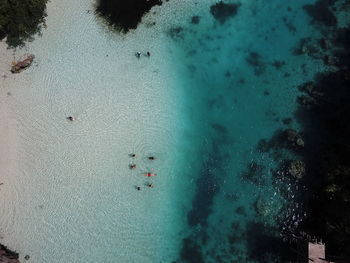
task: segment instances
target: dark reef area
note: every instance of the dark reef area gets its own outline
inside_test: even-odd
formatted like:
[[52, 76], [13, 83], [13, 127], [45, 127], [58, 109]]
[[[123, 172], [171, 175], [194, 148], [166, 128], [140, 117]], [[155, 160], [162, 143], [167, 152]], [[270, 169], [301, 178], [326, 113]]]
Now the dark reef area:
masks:
[[328, 257], [349, 262], [350, 256], [350, 125], [349, 121], [350, 113], [350, 26], [337, 27], [337, 19], [333, 12], [340, 8], [345, 8], [346, 2], [341, 5], [339, 0], [318, 0], [312, 5], [304, 5], [304, 10], [311, 16], [312, 20], [322, 33], [322, 38], [303, 40], [301, 46], [299, 54], [307, 55], [315, 59], [322, 59], [324, 64], [332, 67], [328, 71], [315, 74], [314, 79], [299, 86], [300, 95], [297, 100], [300, 106], [295, 113], [295, 118], [301, 126], [303, 139], [305, 143], [302, 148], [295, 152], [305, 165], [305, 175], [301, 178], [301, 183], [307, 190], [301, 193], [300, 199], [303, 204], [307, 214], [303, 223], [299, 227], [299, 233], [306, 233], [310, 237], [316, 237], [326, 243]]
[[40, 30], [45, 21], [46, 13], [46, 6], [47, 0], [8, 0], [6, 1], [0, 1], [0, 39], [7, 37], [7, 43], [10, 47], [14, 47], [24, 45], [24, 41], [32, 39], [34, 34], [40, 32]]
[[[301, 154], [306, 165], [307, 173], [304, 182], [308, 189], [313, 189], [309, 194], [308, 210], [309, 215], [303, 227], [305, 232], [322, 239], [327, 245], [328, 255], [350, 259], [350, 125], [349, 121], [350, 111], [350, 27], [332, 29], [336, 21], [329, 12], [337, 1], [324, 1], [317, 1], [313, 7], [307, 7], [311, 10], [320, 10], [319, 14], [325, 15], [322, 31], [324, 36], [319, 42], [321, 55], [333, 61], [334, 70], [317, 74], [312, 81], [298, 87], [302, 94], [298, 99], [300, 106], [295, 114], [296, 118], [303, 128], [303, 136], [305, 140], [305, 146]], [[331, 45], [323, 45], [327, 42]]]
[[212, 5], [210, 8], [210, 12], [216, 20], [217, 20], [222, 24], [226, 22], [229, 18], [235, 16], [237, 13], [240, 6], [240, 4], [225, 3], [222, 1]]
[[112, 0], [97, 0], [96, 13], [100, 15], [106, 19], [108, 23], [116, 28], [123, 33], [127, 33], [131, 29], [136, 29], [141, 20], [143, 15], [150, 11], [153, 6], [162, 4], [162, 0], [130, 0], [126, 1]]
[[[328, 69], [313, 76], [303, 84], [294, 87], [301, 92], [296, 101], [299, 105], [292, 119], [289, 115], [281, 118], [282, 129], [276, 131], [272, 138], [260, 140], [256, 149], [262, 153], [268, 153], [280, 166], [271, 169], [273, 183], [285, 199], [291, 201], [283, 205], [276, 229], [254, 222], [244, 226], [238, 221], [232, 222], [232, 232], [228, 238], [230, 249], [223, 251], [206, 251], [202, 249], [210, 241], [208, 218], [212, 212], [213, 199], [219, 190], [214, 172], [209, 169], [221, 170], [226, 161], [220, 143], [226, 143], [215, 139], [211, 150], [217, 157], [209, 156], [203, 163], [203, 168], [196, 182], [197, 188], [188, 217], [188, 224], [195, 229], [194, 233], [183, 239], [180, 262], [205, 262], [208, 255], [218, 262], [228, 262], [232, 255], [237, 256], [237, 262], [245, 262], [249, 259], [258, 262], [269, 262], [269, 255], [277, 255], [281, 262], [307, 262], [307, 245], [308, 241], [322, 240], [326, 245], [327, 259], [337, 262], [350, 262], [350, 89], [350, 26], [337, 15], [345, 10], [350, 11], [350, 2], [346, 0], [317, 0], [312, 4], [304, 5], [302, 8], [310, 18], [310, 22], [321, 35], [316, 38], [310, 37], [301, 39], [298, 46], [293, 53], [296, 56], [306, 56], [323, 64]], [[211, 6], [210, 13], [221, 25], [237, 14], [239, 5], [219, 1]], [[258, 162], [251, 162], [245, 171], [241, 173], [242, 179], [257, 185], [264, 184], [260, 179], [266, 168]], [[267, 64], [266, 60], [256, 52], [250, 51], [245, 60], [254, 70], [256, 76], [263, 74]], [[169, 34], [174, 39], [183, 41], [185, 28], [175, 26]], [[263, 199], [258, 199], [254, 207], [257, 215], [265, 213], [266, 204]], [[248, 255], [242, 255], [235, 244], [242, 240], [247, 239]], [[218, 124], [211, 126], [221, 135], [225, 134], [226, 127]], [[288, 61], [275, 61], [271, 65], [279, 71]], [[241, 207], [236, 209], [237, 214], [244, 216], [245, 210]], [[227, 70], [225, 77], [230, 77], [231, 73]], [[191, 23], [196, 25], [196, 20], [191, 19]], [[266, 90], [265, 95], [270, 95]]]

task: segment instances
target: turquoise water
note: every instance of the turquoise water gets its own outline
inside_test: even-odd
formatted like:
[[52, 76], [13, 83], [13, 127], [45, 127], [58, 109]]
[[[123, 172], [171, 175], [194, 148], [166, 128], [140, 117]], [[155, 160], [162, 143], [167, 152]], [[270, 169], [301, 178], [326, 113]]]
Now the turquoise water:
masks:
[[[258, 144], [260, 140], [271, 138], [277, 130], [289, 128], [299, 129], [298, 124], [293, 121], [293, 113], [296, 108], [297, 85], [311, 79], [314, 73], [322, 69], [322, 63], [305, 56], [296, 56], [293, 52], [301, 38], [318, 36], [319, 32], [314, 25], [310, 25], [310, 19], [301, 6], [314, 2], [310, 0], [287, 2], [278, 1], [242, 1], [236, 16], [231, 17], [223, 24], [215, 20], [209, 11], [209, 4], [204, 4], [192, 15], [199, 16], [199, 23], [191, 23], [192, 17], [184, 17], [183, 22], [169, 29], [168, 33], [175, 47], [170, 49], [181, 62], [177, 73], [181, 79], [185, 105], [183, 109], [184, 119], [190, 119], [184, 126], [183, 135], [184, 153], [187, 157], [182, 164], [184, 168], [181, 177], [188, 177], [193, 194], [187, 205], [187, 229], [182, 236], [182, 244], [178, 262], [284, 262], [289, 248], [282, 245], [283, 236], [281, 229], [293, 230], [304, 217], [292, 209], [298, 205], [294, 199], [293, 184], [284, 181], [278, 182], [272, 178], [273, 170], [286, 158], [291, 157], [289, 153], [281, 151], [281, 157], [259, 151]], [[292, 118], [291, 124], [282, 123], [285, 118]]]
[[[242, 0], [235, 15], [222, 22], [215, 20], [209, 7], [217, 1], [169, 1], [151, 10], [137, 30], [123, 36], [110, 31], [92, 12], [94, 1], [74, 1], [63, 0], [49, 2], [47, 29], [22, 51], [36, 54], [36, 65], [18, 75], [12, 75], [2, 81], [5, 88], [1, 98], [14, 116], [12, 127], [18, 128], [19, 140], [25, 147], [14, 154], [17, 171], [4, 171], [9, 188], [2, 188], [2, 201], [14, 197], [2, 211], [9, 216], [1, 221], [1, 235], [9, 246], [17, 249], [22, 257], [28, 253], [35, 262], [123, 262], [284, 262], [289, 252], [281, 240], [301, 222], [304, 216], [297, 211], [297, 184], [284, 180], [275, 180], [274, 171], [285, 159], [293, 156], [286, 150], [264, 152], [258, 147], [262, 139], [269, 140], [278, 129], [300, 128], [292, 116], [297, 106], [298, 85], [313, 78], [314, 73], [324, 69], [323, 62], [305, 55], [295, 55], [294, 51], [303, 37], [320, 37], [320, 31], [301, 6], [315, 0], [294, 0], [289, 3], [279, 0]], [[143, 174], [153, 169], [159, 175], [151, 180], [156, 186], [148, 190]], [[151, 57], [135, 58], [135, 52], [151, 51]], [[72, 115], [77, 118], [76, 122], [68, 123], [66, 117]], [[156, 162], [147, 161], [148, 154], [157, 156]], [[138, 169], [130, 170], [128, 166], [133, 161]], [[134, 161], [128, 156], [131, 152], [138, 154]], [[142, 191], [135, 191], [135, 185], [141, 185]], [[286, 118], [292, 118], [287, 125]]]

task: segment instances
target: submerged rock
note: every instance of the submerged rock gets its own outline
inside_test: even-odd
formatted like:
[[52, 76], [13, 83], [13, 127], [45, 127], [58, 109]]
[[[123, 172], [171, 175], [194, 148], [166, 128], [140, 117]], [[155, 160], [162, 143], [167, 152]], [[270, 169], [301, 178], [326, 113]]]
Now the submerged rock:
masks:
[[267, 200], [261, 196], [259, 196], [254, 204], [254, 208], [257, 215], [265, 217], [269, 215], [271, 213], [271, 209], [270, 205], [269, 205]]
[[305, 108], [309, 109], [316, 104], [316, 100], [313, 98], [308, 96], [302, 95], [297, 97], [297, 101], [300, 105], [305, 107]]
[[215, 4], [210, 7], [210, 11], [214, 18], [220, 22], [222, 24], [226, 22], [229, 18], [236, 15], [239, 7], [240, 7], [240, 4], [237, 4], [225, 3], [222, 1], [219, 2]]
[[303, 84], [298, 87], [300, 91], [304, 92], [310, 95], [311, 94], [312, 94], [315, 87], [314, 86], [313, 82], [307, 82]]
[[191, 23], [194, 24], [199, 24], [200, 20], [200, 17], [198, 16], [193, 16], [191, 19]]
[[261, 139], [258, 143], [257, 147], [258, 151], [262, 152], [264, 153], [269, 151], [271, 147], [271, 144], [265, 139]]
[[293, 160], [289, 162], [287, 170], [289, 175], [290, 174], [293, 177], [297, 179], [302, 179], [304, 176], [306, 171], [306, 167], [304, 162], [300, 160]]
[[319, 0], [313, 4], [303, 5], [304, 10], [308, 13], [308, 15], [312, 17], [313, 20], [326, 26], [335, 26], [337, 23], [337, 18], [334, 14], [329, 7], [329, 5], [330, 1], [326, 0]]
[[12, 73], [18, 73], [22, 71], [31, 65], [35, 57], [33, 54], [29, 54], [24, 60], [15, 62], [12, 67], [11, 70]]
[[285, 135], [288, 142], [294, 149], [299, 149], [304, 147], [304, 141], [301, 136], [298, 132], [292, 129], [288, 129], [286, 130], [285, 131]]

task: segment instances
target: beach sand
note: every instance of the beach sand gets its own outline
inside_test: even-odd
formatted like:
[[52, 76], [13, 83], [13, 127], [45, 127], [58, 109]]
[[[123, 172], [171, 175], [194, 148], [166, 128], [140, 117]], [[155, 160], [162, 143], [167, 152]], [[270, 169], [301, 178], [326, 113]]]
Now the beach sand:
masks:
[[[91, 11], [93, 1], [51, 1], [48, 5], [47, 29], [43, 30], [42, 35], [14, 52], [16, 60], [28, 53], [35, 53], [35, 60], [32, 66], [19, 74], [11, 74], [9, 70], [13, 55], [13, 50], [5, 50], [5, 44], [1, 43], [1, 72], [5, 72], [7, 77], [1, 79], [0, 146], [0, 183], [0, 205], [1, 209], [0, 230], [1, 242], [16, 250], [22, 259], [28, 253], [34, 262], [93, 262], [103, 260], [103, 262], [123, 262], [164, 262], [164, 258], [176, 257], [180, 241], [175, 237], [185, 219], [176, 202], [171, 202], [171, 196], [181, 193], [174, 178], [177, 173], [175, 155], [168, 154], [176, 147], [179, 116], [174, 110], [181, 108], [175, 76], [163, 56], [171, 56], [166, 48], [163, 28], [149, 28], [146, 21], [141, 29], [124, 36], [111, 32]], [[157, 177], [148, 180], [143, 174], [149, 171], [157, 172]], [[139, 60], [134, 54], [138, 51], [143, 53], [150, 51], [151, 57], [142, 56]], [[156, 186], [149, 190], [146, 185], [150, 180]], [[154, 162], [147, 159], [148, 154], [158, 158]], [[128, 166], [134, 162], [138, 167], [131, 171]], [[76, 120], [70, 123], [66, 116], [73, 116]], [[137, 158], [129, 158], [128, 153], [135, 153]], [[141, 191], [136, 191], [135, 186], [141, 186]], [[163, 242], [173, 238], [174, 242]], [[144, 19], [153, 20], [152, 16]]]

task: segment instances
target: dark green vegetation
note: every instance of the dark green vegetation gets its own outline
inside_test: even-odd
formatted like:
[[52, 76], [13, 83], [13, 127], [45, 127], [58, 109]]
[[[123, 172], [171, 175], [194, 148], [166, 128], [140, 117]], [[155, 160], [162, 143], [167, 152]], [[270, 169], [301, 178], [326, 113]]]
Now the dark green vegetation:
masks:
[[107, 20], [109, 24], [113, 26], [120, 31], [124, 33], [128, 32], [131, 29], [135, 29], [141, 20], [143, 15], [147, 13], [154, 5], [161, 5], [163, 1], [157, 0], [130, 0], [126, 1], [114, 0], [98, 0], [97, 3], [96, 12]]
[[24, 41], [32, 39], [33, 34], [39, 32], [41, 27], [44, 23], [45, 14], [47, 0], [0, 0], [0, 40], [7, 36], [7, 42], [9, 46], [14, 47], [24, 44]]
[[0, 262], [8, 262], [19, 263], [19, 261], [17, 260], [19, 256], [17, 252], [12, 251], [5, 246], [1, 244], [0, 245]]

